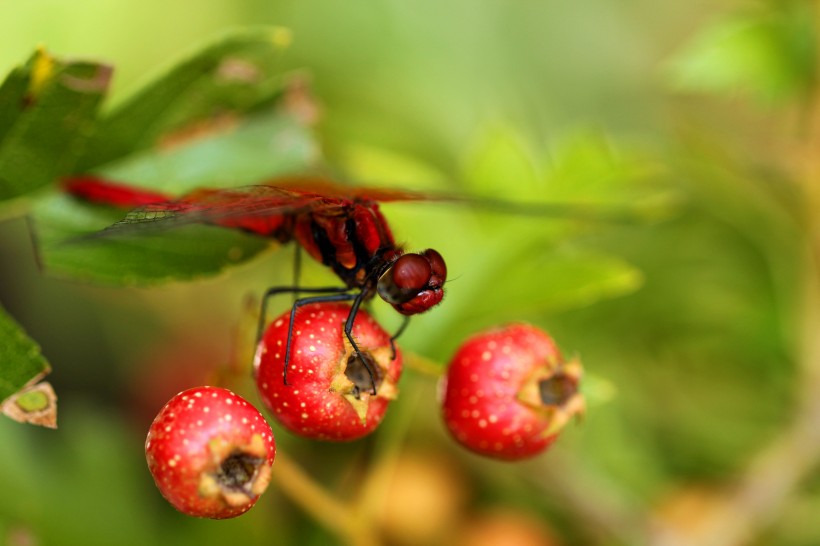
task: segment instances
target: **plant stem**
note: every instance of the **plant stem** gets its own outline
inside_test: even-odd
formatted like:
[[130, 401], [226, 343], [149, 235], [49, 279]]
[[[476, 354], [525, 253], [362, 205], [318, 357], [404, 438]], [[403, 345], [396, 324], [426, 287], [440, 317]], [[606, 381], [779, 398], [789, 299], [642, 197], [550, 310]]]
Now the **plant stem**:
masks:
[[436, 378], [441, 377], [444, 373], [445, 367], [441, 364], [433, 360], [412, 352], [404, 351], [404, 359], [405, 367], [421, 374]]
[[278, 453], [273, 469], [272, 477], [283, 491], [294, 503], [298, 505], [315, 520], [344, 539], [350, 546], [377, 546], [378, 542], [373, 533], [360, 517], [312, 479], [299, 465], [282, 453]]

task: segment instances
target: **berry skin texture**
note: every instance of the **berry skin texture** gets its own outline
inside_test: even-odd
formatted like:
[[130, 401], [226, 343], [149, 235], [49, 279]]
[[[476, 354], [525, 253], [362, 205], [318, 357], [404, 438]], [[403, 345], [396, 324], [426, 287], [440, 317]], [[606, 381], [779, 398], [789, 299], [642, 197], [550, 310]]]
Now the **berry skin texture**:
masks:
[[179, 511], [192, 516], [215, 519], [231, 518], [242, 514], [251, 508], [269, 485], [276, 447], [271, 429], [260, 412], [243, 398], [226, 389], [216, 387], [204, 386], [190, 389], [176, 395], [161, 409], [150, 428], [145, 442], [146, 461], [157, 486], [164, 497]]
[[513, 324], [477, 334], [462, 344], [452, 359], [441, 386], [443, 395], [442, 405], [444, 422], [455, 440], [471, 451], [493, 458], [512, 461], [534, 456], [547, 448], [572, 416], [584, 412], [584, 400], [576, 390], [582, 371], [579, 361], [564, 362], [554, 341], [544, 332], [528, 324]]
[[397, 347], [395, 358], [391, 358], [390, 335], [365, 311], [360, 309], [354, 322], [352, 334], [367, 364], [356, 357], [342, 329], [351, 307], [340, 303], [314, 303], [300, 308], [296, 313], [286, 385], [283, 376], [290, 312], [286, 312], [271, 323], [259, 344], [254, 362], [254, 374], [260, 397], [276, 419], [291, 432], [308, 438], [331, 441], [346, 441], [358, 439], [372, 432], [382, 420], [389, 403], [398, 393], [397, 384], [402, 370], [402, 355]]

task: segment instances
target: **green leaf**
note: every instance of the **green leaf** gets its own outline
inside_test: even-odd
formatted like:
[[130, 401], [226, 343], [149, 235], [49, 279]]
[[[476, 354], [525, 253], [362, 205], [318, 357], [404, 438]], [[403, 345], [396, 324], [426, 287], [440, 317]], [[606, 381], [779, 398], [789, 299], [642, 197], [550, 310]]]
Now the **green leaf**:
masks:
[[763, 101], [785, 99], [806, 91], [814, 82], [817, 53], [813, 10], [806, 3], [790, 3], [777, 9], [745, 15], [735, 15], [719, 19], [705, 28], [668, 62], [666, 73], [670, 84], [678, 90], [729, 94], [745, 89]]
[[12, 70], [0, 86], [0, 141], [1, 143], [13, 126], [15, 121], [22, 113], [29, 84], [30, 69], [25, 66], [19, 66]]
[[0, 307], [0, 402], [12, 395], [28, 384], [48, 373], [51, 369], [41, 353], [38, 345], [26, 335], [16, 322]]
[[535, 154], [528, 147], [523, 137], [512, 128], [504, 124], [499, 123], [488, 127], [478, 136], [477, 141], [464, 161], [463, 170], [469, 191], [480, 195], [495, 196], [513, 200], [538, 197], [542, 190], [540, 179], [542, 174]]
[[481, 248], [471, 263], [461, 263], [461, 271], [470, 272], [459, 276], [450, 286], [443, 306], [435, 312], [418, 319], [425, 327], [408, 332], [403, 341], [413, 347], [439, 347], [443, 354], [450, 354], [459, 340], [477, 330], [510, 321], [538, 320], [546, 315], [591, 305], [600, 301], [629, 294], [639, 289], [643, 283], [643, 273], [623, 259], [601, 252], [567, 245], [553, 246], [549, 240], [519, 233], [518, 240], [508, 235], [472, 248]]
[[[657, 163], [635, 150], [614, 146], [600, 131], [588, 130], [574, 131], [555, 139], [547, 150], [539, 154], [529, 148], [521, 137], [509, 128], [497, 126], [488, 130], [479, 140], [482, 144], [465, 160], [464, 171], [470, 192], [507, 201], [526, 203], [535, 207], [521, 206], [531, 216], [539, 216], [538, 205], [566, 205], [564, 214], [544, 208], [543, 216], [607, 223], [613, 220], [635, 222], [653, 221], [669, 216], [678, 206], [679, 196], [661, 177], [663, 171]], [[515, 214], [515, 206], [506, 207]]]
[[[41, 201], [34, 210], [33, 221], [41, 264], [48, 273], [93, 282], [118, 285], [145, 285], [177, 280], [189, 280], [216, 274], [231, 266], [245, 262], [271, 246], [272, 240], [234, 230], [210, 226], [192, 225], [160, 232], [152, 231], [115, 237], [82, 238], [113, 223], [124, 215], [124, 211], [88, 204], [64, 194], [55, 194]], [[168, 151], [154, 150], [145, 152], [112, 164], [102, 174], [115, 179], [133, 181], [136, 186], [158, 188], [175, 195], [199, 187], [229, 187], [263, 181], [272, 176], [305, 169], [315, 158], [315, 146], [310, 134], [303, 126], [281, 111], [273, 111], [258, 115], [228, 132], [193, 141]]]
[[[601, 300], [621, 296], [635, 291], [642, 285], [643, 277], [640, 271], [620, 258], [595, 251], [578, 249], [573, 247], [543, 248], [535, 240], [532, 247], [523, 249], [520, 255], [511, 257], [509, 261], [497, 261], [495, 270], [489, 269], [484, 272], [487, 278], [504, 278], [503, 283], [493, 283], [487, 279], [485, 286], [493, 285], [493, 298], [478, 298], [471, 307], [471, 313], [494, 315], [494, 321], [524, 316], [533, 316], [591, 305]], [[516, 267], [509, 267], [508, 263], [515, 263]]]
[[150, 149], [170, 139], [175, 141], [209, 131], [240, 115], [273, 103], [281, 96], [286, 82], [280, 64], [281, 52], [290, 42], [290, 32], [280, 27], [266, 27], [231, 32], [175, 64], [162, 75], [156, 78], [100, 121], [81, 166], [83, 170], [88, 170], [142, 150]]
[[661, 171], [659, 165], [640, 152], [617, 145], [599, 131], [586, 129], [567, 133], [553, 142], [544, 161], [544, 185], [549, 196], [558, 200], [588, 203], [617, 203], [632, 202], [635, 198], [658, 191], [657, 178]]
[[270, 109], [243, 120], [238, 120], [220, 133], [214, 133], [205, 138], [199, 138], [169, 149], [152, 149], [139, 152], [107, 165], [101, 171], [106, 177], [173, 194], [178, 194], [204, 187], [234, 187], [260, 183], [277, 175], [302, 171], [313, 164], [318, 155], [317, 145], [312, 135], [303, 124], [282, 110]]
[[339, 160], [343, 163], [345, 172], [350, 173], [351, 177], [365, 185], [371, 184], [383, 187], [388, 186], [411, 187], [417, 190], [430, 189], [442, 190], [441, 185], [446, 178], [443, 173], [437, 170], [432, 166], [408, 154], [374, 145], [354, 142], [344, 146]]
[[41, 50], [36, 52], [26, 65], [13, 71], [0, 88], [0, 201], [18, 197], [53, 183], [55, 179], [73, 170], [86, 143], [100, 103], [108, 87], [111, 73], [110, 67], [92, 62], [68, 62], [57, 60]]
[[[458, 339], [480, 328], [512, 320], [538, 320], [549, 315], [631, 293], [643, 284], [642, 272], [624, 260], [605, 253], [580, 248], [581, 237], [595, 230], [614, 230], [619, 226], [593, 214], [575, 218], [564, 216], [538, 215], [524, 204], [581, 204], [585, 211], [615, 211], [628, 213], [635, 222], [653, 220], [668, 214], [676, 196], [663, 181], [656, 163], [634, 150], [613, 145], [597, 131], [577, 131], [553, 142], [547, 153], [536, 155], [513, 130], [496, 127], [482, 138], [484, 143], [464, 164], [471, 190], [487, 194], [495, 190], [504, 200], [521, 202], [527, 214], [518, 214], [515, 205], [492, 212], [466, 206], [441, 210], [435, 206], [388, 207], [395, 231], [416, 244], [434, 241], [447, 261], [450, 275], [443, 306], [413, 321], [423, 325], [404, 334], [403, 343], [447, 354]], [[447, 225], [448, 237], [441, 240], [441, 225]]]
[[88, 234], [113, 222], [116, 218], [112, 211], [79, 203], [66, 195], [57, 195], [46, 200], [36, 208], [36, 221], [41, 264], [49, 274], [97, 283], [120, 285], [145, 285], [178, 280], [190, 280], [219, 273], [226, 268], [246, 261], [270, 246], [270, 242], [260, 237], [217, 227], [192, 225], [166, 232], [108, 238], [70, 239]]
[[[289, 79], [281, 73], [278, 54], [289, 40], [288, 32], [280, 28], [264, 28], [231, 33], [178, 63], [100, 121], [83, 161], [83, 166], [113, 180], [177, 195], [202, 187], [231, 187], [260, 183], [278, 175], [303, 171], [315, 162], [317, 147], [303, 120], [286, 110]], [[189, 226], [168, 231], [95, 238], [86, 236], [120, 219], [125, 213], [87, 204], [63, 195], [51, 195], [36, 206], [33, 217], [41, 264], [51, 274], [107, 284], [141, 285], [213, 275], [249, 259], [270, 246], [271, 241], [234, 230], [205, 226]]]

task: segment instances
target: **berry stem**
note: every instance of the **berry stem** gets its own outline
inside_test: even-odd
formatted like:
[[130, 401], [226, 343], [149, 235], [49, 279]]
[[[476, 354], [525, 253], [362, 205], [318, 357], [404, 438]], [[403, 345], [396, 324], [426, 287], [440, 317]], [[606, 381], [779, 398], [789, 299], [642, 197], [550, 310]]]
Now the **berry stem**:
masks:
[[408, 391], [403, 398], [403, 403], [397, 407], [393, 417], [392, 426], [377, 437], [373, 463], [366, 474], [360, 489], [356, 504], [357, 513], [365, 520], [376, 520], [379, 516], [379, 512], [386, 503], [389, 492], [389, 486], [397, 465], [407, 434], [418, 415], [417, 411], [422, 399], [421, 391], [417, 389]]
[[314, 480], [295, 462], [284, 454], [279, 452], [273, 469], [272, 479], [276, 481], [280, 488], [294, 503], [298, 505], [315, 520], [344, 539], [350, 546], [379, 546], [379, 542], [362, 518]]
[[405, 367], [413, 370], [418, 373], [436, 378], [443, 376], [446, 368], [444, 364], [415, 353], [403, 349]]

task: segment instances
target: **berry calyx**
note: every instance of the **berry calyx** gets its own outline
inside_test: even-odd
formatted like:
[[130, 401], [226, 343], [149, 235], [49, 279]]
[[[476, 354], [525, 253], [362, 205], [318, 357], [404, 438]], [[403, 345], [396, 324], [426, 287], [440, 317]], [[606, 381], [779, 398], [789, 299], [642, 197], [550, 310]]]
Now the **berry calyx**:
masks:
[[350, 309], [349, 305], [338, 303], [314, 303], [300, 308], [296, 311], [286, 385], [284, 381], [285, 350], [290, 322], [290, 310], [271, 322], [259, 344], [254, 362], [255, 378], [260, 397], [278, 421], [289, 430], [299, 435], [316, 439], [336, 441], [354, 440], [372, 432], [381, 421], [389, 404], [398, 394], [397, 384], [402, 370], [402, 357], [398, 348], [393, 359], [389, 335], [365, 310], [359, 310], [353, 325], [352, 334], [360, 350], [359, 355], [355, 352], [343, 330]]
[[583, 369], [577, 360], [565, 362], [551, 337], [535, 327], [525, 324], [514, 324], [480, 333], [463, 343], [453, 357], [443, 382], [443, 418], [453, 438], [465, 447], [479, 454], [503, 460], [516, 460], [536, 455], [546, 449], [555, 439], [571, 417], [583, 413], [584, 401], [577, 388]]
[[235, 517], [249, 510], [268, 486], [275, 454], [275, 443], [271, 429], [260, 412], [243, 398], [226, 389], [204, 386], [190, 389], [175, 395], [161, 410], [150, 427], [145, 444], [146, 459], [157, 486], [163, 496], [179, 511], [192, 516], [219, 519]]

